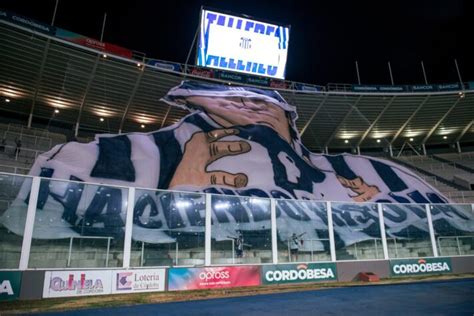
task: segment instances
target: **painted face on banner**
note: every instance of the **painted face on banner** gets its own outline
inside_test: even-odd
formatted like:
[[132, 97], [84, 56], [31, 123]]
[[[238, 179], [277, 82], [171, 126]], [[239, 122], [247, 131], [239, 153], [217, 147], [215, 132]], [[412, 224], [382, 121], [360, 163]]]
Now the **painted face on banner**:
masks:
[[[191, 110], [203, 112], [226, 130], [211, 130], [207, 133], [196, 133], [185, 145], [183, 156], [170, 184], [170, 188], [180, 189], [188, 187], [208, 188], [214, 185], [225, 186], [232, 188], [245, 188], [249, 183], [249, 173], [258, 174], [260, 178], [267, 177], [260, 184], [260, 188], [268, 188], [270, 183], [274, 181], [276, 190], [280, 190], [295, 197], [312, 199], [319, 198], [325, 194], [315, 193], [315, 189], [325, 178], [324, 174], [315, 167], [308, 157], [301, 156], [295, 152], [296, 143], [300, 140], [292, 138], [290, 131], [292, 122], [290, 118], [294, 112], [292, 107], [272, 98], [268, 99], [265, 95], [248, 95], [213, 96], [208, 95], [189, 95], [177, 101]], [[266, 153], [253, 153], [251, 160], [245, 158], [248, 168], [239, 173], [229, 173], [224, 169], [217, 172], [207, 172], [208, 166], [217, 160], [225, 157], [242, 155], [255, 149], [255, 145], [251, 145], [250, 139], [261, 145], [266, 149]], [[332, 177], [339, 187], [348, 189], [353, 193], [353, 200], [360, 202], [367, 201], [380, 192], [377, 187], [364, 182], [363, 178], [347, 179], [342, 176]], [[270, 159], [273, 173], [260, 174], [259, 170], [263, 170], [263, 167], [253, 171], [252, 166], [256, 166], [263, 161], [263, 157], [268, 155]], [[243, 140], [230, 142], [220, 139], [234, 134]], [[269, 127], [283, 139], [283, 144], [272, 133], [267, 133], [263, 127]], [[242, 160], [237, 158], [233, 160], [241, 165]]]
[[196, 96], [192, 96], [185, 99], [190, 106], [197, 106], [207, 113], [218, 123], [224, 127], [239, 126], [243, 126], [252, 124], [257, 125], [264, 125], [270, 127], [289, 143], [291, 143], [289, 122], [286, 113], [281, 107], [261, 99], [242, 97], [218, 97]]

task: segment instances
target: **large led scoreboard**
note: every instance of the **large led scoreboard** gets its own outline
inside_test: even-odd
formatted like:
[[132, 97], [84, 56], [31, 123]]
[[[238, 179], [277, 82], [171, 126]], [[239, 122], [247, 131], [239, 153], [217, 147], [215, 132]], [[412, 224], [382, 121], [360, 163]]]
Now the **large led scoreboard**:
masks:
[[285, 79], [285, 71], [287, 59], [290, 27], [270, 23], [249, 18], [245, 16], [232, 15], [204, 8], [201, 10], [200, 25], [200, 35], [197, 50], [197, 57], [196, 64], [200, 66], [254, 75]]

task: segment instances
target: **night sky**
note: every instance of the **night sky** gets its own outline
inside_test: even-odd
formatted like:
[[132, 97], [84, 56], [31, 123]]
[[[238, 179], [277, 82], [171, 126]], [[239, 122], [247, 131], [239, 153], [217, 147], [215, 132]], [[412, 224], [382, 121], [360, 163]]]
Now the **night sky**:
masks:
[[[74, 32], [98, 39], [101, 32], [103, 16], [107, 12], [104, 41], [145, 53], [148, 57], [184, 63], [187, 56], [198, 25], [201, 5], [291, 25], [289, 54], [286, 73], [288, 80], [324, 85], [328, 83], [357, 83], [354, 60], [358, 60], [362, 84], [390, 84], [387, 62], [391, 62], [395, 84], [411, 84], [424, 82], [420, 61], [424, 61], [429, 83], [446, 83], [459, 81], [453, 60], [457, 58], [463, 81], [474, 81], [474, 41], [474, 27], [473, 2], [456, 0], [396, 1], [303, 1], [281, 0], [201, 1], [191, 0], [129, 1], [121, 5], [119, 1], [74, 1], [60, 0], [55, 25]], [[56, 0], [29, 1], [19, 0], [0, 0], [0, 7], [47, 23], [51, 22]], [[194, 63], [194, 50], [190, 62]]]

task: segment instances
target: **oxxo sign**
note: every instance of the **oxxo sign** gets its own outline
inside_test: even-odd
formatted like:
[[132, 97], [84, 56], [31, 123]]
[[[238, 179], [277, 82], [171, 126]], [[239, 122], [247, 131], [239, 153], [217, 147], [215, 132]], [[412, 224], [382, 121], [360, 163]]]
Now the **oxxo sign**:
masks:
[[337, 274], [336, 265], [333, 263], [320, 263], [316, 264], [295, 264], [273, 265], [267, 265], [263, 266], [262, 280], [263, 284], [288, 283], [312, 282], [325, 281], [330, 281], [337, 280]]
[[20, 290], [21, 278], [21, 272], [15, 272], [0, 272], [0, 301], [17, 299], [19, 295]]
[[423, 274], [428, 274], [451, 273], [452, 271], [451, 258], [429, 258], [425, 259], [418, 259], [396, 260], [390, 260], [391, 272], [392, 276], [416, 275]]

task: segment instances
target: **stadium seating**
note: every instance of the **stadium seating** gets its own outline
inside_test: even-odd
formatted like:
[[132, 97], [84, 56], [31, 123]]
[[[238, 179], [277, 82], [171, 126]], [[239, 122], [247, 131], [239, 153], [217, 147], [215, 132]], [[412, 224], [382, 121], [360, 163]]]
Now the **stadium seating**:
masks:
[[[461, 155], [457, 154], [439, 154], [435, 156], [403, 156], [393, 159], [412, 169], [422, 178], [436, 188], [446, 196], [453, 202], [460, 203], [470, 203], [474, 202], [474, 191], [466, 187], [461, 186], [455, 181], [456, 177], [467, 179], [473, 179], [474, 183], [473, 173], [463, 168], [459, 168], [459, 165], [465, 164], [469, 166], [474, 156], [474, 153], [466, 153]], [[455, 161], [451, 162], [447, 161], [448, 157], [454, 157]], [[435, 158], [438, 156], [443, 157], [447, 157], [446, 160], [441, 160]]]
[[474, 169], [474, 153], [472, 152], [467, 152], [465, 153], [450, 153], [438, 154], [434, 155], [434, 159], [439, 158], [443, 159], [452, 163], [457, 167], [464, 167], [470, 169], [472, 173]]
[[20, 258], [20, 254], [22, 245], [22, 237], [7, 231], [2, 227], [0, 230], [0, 234], [2, 237], [2, 241], [0, 244], [0, 264], [2, 267], [14, 269], [18, 267], [18, 262]]
[[[28, 174], [29, 170], [34, 162], [37, 156], [46, 151], [50, 150], [54, 145], [66, 142], [66, 138], [65, 135], [57, 133], [52, 133], [45, 129], [33, 128], [30, 129], [25, 126], [16, 124], [0, 124], [0, 139], [5, 139], [6, 143], [5, 150], [0, 153], [0, 172], [3, 172], [17, 174]], [[18, 154], [16, 151], [16, 140], [20, 140], [22, 145]]]
[[447, 236], [445, 237], [438, 237], [437, 241], [438, 243], [438, 251], [440, 256], [448, 256], [465, 255], [469, 255], [474, 254], [474, 236]]
[[432, 173], [438, 178], [444, 179], [450, 182], [454, 181], [453, 180], [453, 176], [458, 174], [463, 175], [470, 173], [453, 165], [443, 162], [437, 160], [432, 157], [428, 156], [401, 156], [399, 159], [428, 173]]

